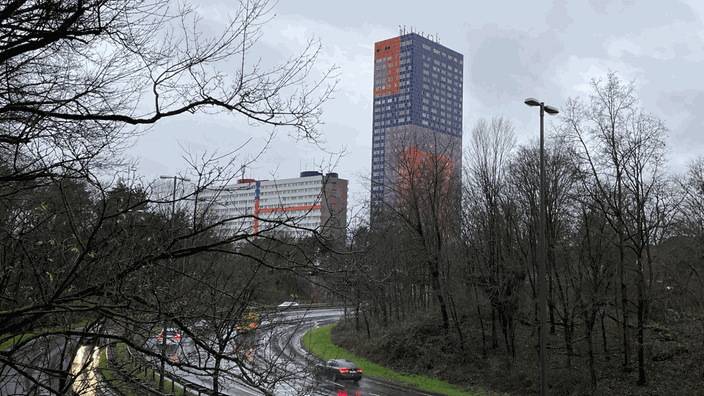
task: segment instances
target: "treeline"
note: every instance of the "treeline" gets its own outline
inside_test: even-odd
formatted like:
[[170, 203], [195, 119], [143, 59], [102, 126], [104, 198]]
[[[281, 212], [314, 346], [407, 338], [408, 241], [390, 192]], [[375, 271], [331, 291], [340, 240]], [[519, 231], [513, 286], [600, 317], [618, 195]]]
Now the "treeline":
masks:
[[[648, 327], [675, 317], [692, 319], [694, 329], [702, 329], [704, 288], [700, 273], [704, 268], [704, 157], [689, 163], [685, 175], [670, 174], [666, 168], [667, 130], [662, 121], [640, 108], [632, 83], [624, 83], [612, 72], [602, 79], [592, 80], [592, 94], [587, 100], [569, 99], [548, 127], [545, 152], [545, 232], [546, 248], [548, 323], [550, 334], [561, 333], [564, 361], [566, 368], [575, 366], [575, 343], [582, 345], [580, 362], [587, 363], [592, 386], [598, 386], [598, 357], [619, 355], [624, 371], [638, 370], [637, 384], [647, 384], [646, 359], [653, 340], [646, 337]], [[344, 265], [358, 269], [354, 291], [360, 307], [359, 331], [365, 331], [364, 322], [390, 327], [428, 313], [442, 320], [444, 330], [458, 339], [460, 349], [470, 342], [483, 344], [484, 353], [493, 348], [503, 350], [509, 367], [517, 354], [516, 329], [519, 323], [528, 326], [537, 339], [540, 249], [540, 151], [537, 139], [518, 146], [510, 119], [498, 117], [479, 120], [466, 135], [461, 187], [446, 165], [451, 146], [433, 144], [434, 153], [421, 161], [398, 164], [400, 184], [395, 193], [395, 206], [387, 208], [384, 219], [356, 231], [352, 248], [359, 253]], [[479, 323], [481, 334], [467, 332], [469, 322]]]

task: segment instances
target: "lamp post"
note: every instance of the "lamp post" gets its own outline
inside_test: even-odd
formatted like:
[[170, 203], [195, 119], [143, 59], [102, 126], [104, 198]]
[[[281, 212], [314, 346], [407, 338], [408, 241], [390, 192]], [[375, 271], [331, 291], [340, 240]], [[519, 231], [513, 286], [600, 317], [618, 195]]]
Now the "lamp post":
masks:
[[161, 174], [160, 179], [173, 179], [173, 191], [172, 212], [172, 220], [171, 218], [172, 226], [172, 230], [173, 228], [173, 218], [175, 214], [176, 187], [177, 183], [178, 180], [186, 182], [190, 182], [190, 179], [178, 176], [170, 176], [162, 175]]
[[[171, 225], [171, 229], [172, 235], [174, 232], [174, 222], [175, 212], [176, 190], [177, 181], [191, 182], [191, 180], [187, 178], [178, 176], [171, 176], [161, 175], [159, 179], [173, 179], [173, 193], [172, 202]], [[185, 261], [182, 269], [184, 273], [185, 272]]]
[[[174, 230], [175, 204], [176, 198], [176, 186], [178, 181], [190, 182], [191, 180], [187, 178], [179, 176], [171, 176], [161, 175], [159, 179], [173, 179], [173, 189], [172, 204], [171, 223], [170, 227], [171, 227], [172, 236], [173, 236]], [[182, 269], [185, 273], [185, 261]]]
[[546, 112], [551, 115], [555, 115], [559, 113], [558, 109], [548, 106], [534, 98], [528, 98], [523, 102], [529, 106], [540, 106], [540, 257], [539, 292], [540, 320], [540, 345], [541, 367], [541, 395], [544, 396], [548, 395], [547, 384], [547, 368], [545, 339], [546, 327], [546, 310], [547, 306], [546, 299], [547, 286], [546, 273], [546, 255], [545, 232], [546, 213], [545, 202], [545, 180], [544, 157], [544, 113]]
[[[161, 359], [160, 365], [159, 386], [160, 389], [164, 389], [165, 360], [167, 331], [168, 325], [165, 319], [164, 320], [163, 329], [161, 334], [162, 336]], [[173, 191], [171, 221], [171, 232], [173, 238], [174, 228], [175, 205], [176, 197], [176, 185], [178, 180], [187, 182], [191, 180], [190, 179], [178, 176], [169, 176], [161, 175], [160, 179], [173, 179]], [[184, 273], [185, 271], [185, 264], [184, 266]]]

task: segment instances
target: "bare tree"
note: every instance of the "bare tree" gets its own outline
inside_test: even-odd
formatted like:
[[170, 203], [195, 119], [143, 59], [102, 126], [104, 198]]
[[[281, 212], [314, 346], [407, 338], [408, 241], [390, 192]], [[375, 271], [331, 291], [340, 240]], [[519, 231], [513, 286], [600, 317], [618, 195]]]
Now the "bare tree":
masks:
[[[679, 249], [672, 253], [681, 258], [689, 264], [687, 269], [673, 269], [670, 274], [671, 278], [676, 273], [686, 274], [685, 279], [695, 278], [698, 284], [703, 281], [696, 262], [704, 256], [704, 157], [699, 157], [689, 163], [686, 175], [681, 181], [679, 189], [683, 197], [675, 223], [677, 231], [667, 239], [679, 239]], [[696, 305], [700, 307], [704, 306], [704, 298], [700, 300]], [[688, 288], [687, 283], [683, 281], [679, 284]], [[684, 306], [678, 306], [677, 310], [681, 310]]]
[[514, 248], [515, 230], [512, 226], [516, 213], [515, 203], [508, 190], [508, 166], [515, 144], [512, 122], [502, 116], [495, 116], [491, 121], [479, 119], [472, 130], [469, 150], [466, 154], [465, 186], [464, 199], [468, 202], [465, 210], [469, 210], [466, 227], [471, 227], [472, 231], [463, 233], [471, 238], [468, 242], [475, 270], [472, 281], [482, 289], [491, 302], [492, 334], [492, 346], [498, 346], [495, 324], [498, 318], [503, 334], [508, 358], [515, 356], [514, 334], [518, 292], [526, 275], [514, 259], [517, 252]]
[[[546, 233], [547, 257], [548, 305], [551, 327], [551, 333], [555, 333], [556, 321], [563, 327], [567, 352], [567, 366], [569, 367], [573, 349], [572, 343], [577, 312], [575, 305], [575, 296], [580, 294], [574, 292], [576, 278], [573, 273], [576, 269], [570, 253], [572, 244], [571, 237], [574, 233], [575, 202], [573, 169], [564, 142], [554, 136], [547, 146], [545, 155], [546, 181]], [[510, 165], [510, 189], [515, 193], [511, 196], [516, 202], [519, 214], [518, 221], [514, 225], [521, 254], [532, 288], [533, 299], [537, 299], [538, 271], [537, 251], [539, 244], [538, 234], [539, 218], [539, 147], [536, 142], [519, 148]], [[534, 309], [537, 315], [537, 304]]]
[[447, 249], [456, 236], [458, 212], [460, 203], [459, 172], [461, 166], [458, 159], [461, 149], [454, 136], [425, 128], [409, 125], [401, 128], [408, 128], [396, 132], [394, 139], [389, 139], [386, 143], [384, 186], [383, 210], [375, 214], [372, 232], [384, 235], [380, 242], [403, 245], [397, 256], [377, 257], [391, 262], [401, 260], [406, 264], [385, 266], [390, 271], [399, 272], [389, 281], [402, 281], [394, 286], [405, 295], [405, 300], [419, 309], [437, 309], [441, 316], [444, 330], [449, 330], [452, 313], [448, 303], [447, 289], [444, 284], [446, 277]]
[[593, 201], [587, 199], [579, 200], [579, 216], [574, 236], [576, 242], [574, 248], [574, 258], [577, 265], [575, 284], [576, 288], [575, 292], [579, 309], [584, 320], [584, 327], [587, 343], [587, 357], [592, 387], [597, 387], [597, 373], [595, 353], [594, 330], [598, 317], [601, 321], [601, 331], [604, 356], [609, 357], [608, 340], [604, 320], [609, 302], [608, 292], [612, 284], [616, 266], [612, 262], [615, 258], [612, 230]]
[[[596, 92], [591, 96], [591, 104], [586, 105], [572, 98], [566, 103], [563, 115], [565, 133], [576, 140], [575, 147], [581, 149], [575, 153], [575, 158], [585, 165], [583, 183], [585, 190], [590, 192], [592, 199], [599, 204], [602, 212], [616, 232], [618, 240], [614, 242], [619, 250], [619, 273], [622, 316], [621, 326], [622, 330], [623, 362], [624, 369], [630, 368], [630, 349], [628, 295], [627, 291], [625, 261], [626, 237], [624, 211], [625, 199], [623, 189], [624, 151], [621, 145], [623, 129], [627, 121], [626, 113], [632, 109], [636, 100], [633, 94], [634, 88], [632, 84], [623, 87], [616, 75], [611, 72], [605, 85], [601, 85], [601, 80], [592, 80], [592, 86]], [[593, 142], [597, 145], [593, 151], [589, 144]]]
[[[235, 245], [252, 241], [252, 233], [222, 235], [217, 227], [233, 218], [201, 221], [190, 215], [197, 194], [232, 179], [231, 163], [207, 173], [180, 202], [190, 202], [190, 210], [162, 211], [164, 205], [172, 206], [173, 197], [153, 196], [149, 187], [135, 182], [122, 168], [121, 150], [158, 121], [181, 114], [229, 112], [258, 124], [290, 128], [294, 137], [318, 142], [321, 107], [333, 90], [331, 69], [316, 80], [311, 74], [321, 44], [312, 39], [301, 54], [267, 70], [252, 54], [273, 9], [267, 1], [244, 1], [220, 32], [205, 34], [196, 10], [188, 4], [159, 1], [103, 0], [84, 1], [14, 0], [0, 6], [0, 156], [0, 255], [3, 263], [0, 281], [5, 291], [0, 298], [0, 341], [5, 349], [0, 360], [7, 380], [21, 385], [20, 393], [64, 394], [77, 378], [65, 361], [50, 356], [50, 366], [25, 358], [41, 355], [41, 343], [64, 339], [73, 340], [60, 350], [62, 356], [72, 357], [77, 345], [97, 337], [125, 343], [146, 356], [163, 358], [148, 345], [156, 330], [168, 322], [190, 330], [186, 317], [196, 315], [180, 304], [196, 292], [202, 293], [207, 280], [188, 271], [190, 267], [208, 264], [208, 253], [243, 256]], [[244, 376], [243, 380], [268, 391], [266, 380]], [[268, 221], [261, 234], [281, 228], [286, 221]], [[213, 286], [224, 298], [234, 291]], [[266, 266], [269, 260], [260, 258], [258, 264]]]
[[664, 179], [665, 127], [662, 121], [639, 108], [633, 83], [624, 85], [614, 72], [610, 72], [605, 83], [600, 80], [592, 80], [593, 95], [588, 106], [576, 100], [568, 100], [563, 118], [563, 132], [576, 142], [576, 157], [580, 161], [585, 177], [583, 186], [591, 192], [590, 196], [599, 204], [602, 212], [618, 235], [617, 245], [620, 251], [619, 267], [624, 355], [624, 369], [630, 368], [629, 307], [628, 308], [626, 249], [630, 250], [636, 261], [636, 267], [631, 269], [636, 276], [637, 292], [637, 336], [639, 384], [645, 384], [646, 380], [644, 364], [644, 319], [647, 298], [644, 279], [646, 252], [656, 231], [662, 224], [663, 216], [673, 208], [663, 207], [662, 195]]

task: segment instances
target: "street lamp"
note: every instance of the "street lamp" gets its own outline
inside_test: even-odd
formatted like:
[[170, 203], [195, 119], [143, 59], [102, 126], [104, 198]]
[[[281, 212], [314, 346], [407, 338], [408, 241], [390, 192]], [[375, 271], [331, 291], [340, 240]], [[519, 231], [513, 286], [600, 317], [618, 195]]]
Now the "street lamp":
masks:
[[547, 289], [546, 270], [545, 220], [546, 215], [545, 200], [545, 180], [544, 157], [544, 113], [546, 112], [551, 115], [555, 115], [559, 113], [558, 109], [548, 106], [534, 98], [528, 98], [523, 102], [529, 106], [540, 106], [540, 213], [540, 249], [541, 253], [540, 264], [539, 286], [540, 324], [540, 345], [541, 367], [541, 395], [544, 396], [548, 395], [547, 386], [547, 373], [546, 350], [545, 340], [546, 326], [546, 293]]
[[[166, 332], [168, 325], [164, 319], [162, 334], [162, 341], [159, 383], [159, 388], [164, 390], [165, 359], [166, 347], [166, 339], [167, 337]], [[160, 179], [173, 179], [173, 198], [172, 205], [171, 224], [170, 228], [171, 228], [172, 237], [174, 237], [174, 220], [175, 212], [176, 190], [176, 185], [178, 180], [189, 182], [190, 179], [178, 176], [169, 176], [161, 175]], [[182, 270], [185, 272], [185, 263]]]
[[184, 177], [176, 176], [170, 176], [162, 175], [161, 174], [160, 179], [173, 179], [173, 191], [172, 212], [172, 230], [173, 228], [173, 217], [175, 213], [176, 189], [176, 185], [178, 180], [186, 182], [190, 182], [190, 179]]
[[[173, 190], [172, 205], [171, 222], [171, 226], [170, 224], [171, 229], [172, 237], [174, 237], [174, 221], [175, 213], [176, 191], [177, 180], [178, 181], [190, 182], [191, 180], [187, 178], [179, 176], [169, 176], [161, 175], [159, 179], [173, 179]], [[185, 259], [184, 257], [183, 269], [182, 267], [183, 272], [185, 272]]]

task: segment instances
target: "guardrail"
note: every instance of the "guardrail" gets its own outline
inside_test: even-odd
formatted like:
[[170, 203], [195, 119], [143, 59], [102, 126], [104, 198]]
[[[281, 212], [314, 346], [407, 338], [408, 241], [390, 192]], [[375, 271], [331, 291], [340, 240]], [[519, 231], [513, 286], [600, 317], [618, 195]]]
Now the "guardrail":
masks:
[[[145, 377], [151, 375], [153, 380], [158, 379], [160, 368], [155, 365], [135, 357], [132, 353], [131, 349], [127, 349], [131, 355], [129, 364], [136, 369], [130, 372], [119, 365], [115, 364], [114, 350], [115, 346], [112, 342], [107, 347], [108, 367], [115, 371], [127, 381], [134, 384], [147, 393], [156, 396], [175, 396], [175, 385], [177, 385], [184, 390], [184, 394], [189, 393], [200, 396], [228, 396], [228, 394], [215, 391], [169, 372], [164, 372], [165, 378], [169, 379], [172, 385], [170, 392], [165, 392], [155, 387], [150, 386], [137, 377], [137, 374], [143, 372]], [[352, 308], [355, 306], [324, 303], [315, 303], [313, 304], [302, 304], [297, 307], [286, 308], [286, 310], [311, 309]], [[276, 306], [271, 309], [276, 311]]]
[[176, 384], [183, 389], [184, 394], [189, 393], [200, 396], [227, 396], [227, 394], [220, 392], [214, 392], [213, 390], [180, 377], [172, 373], [166, 372], [164, 377], [169, 379], [172, 385], [170, 391], [163, 391], [146, 383], [139, 378], [136, 374], [144, 373], [145, 378], [151, 374], [153, 380], [157, 380], [159, 376], [159, 368], [142, 360], [137, 358], [133, 355], [131, 350], [128, 350], [130, 354], [130, 366], [135, 368], [131, 371], [126, 370], [124, 366], [115, 362], [114, 343], [107, 346], [108, 367], [119, 374], [125, 380], [133, 384], [138, 387], [143, 391], [154, 396], [174, 396]]

